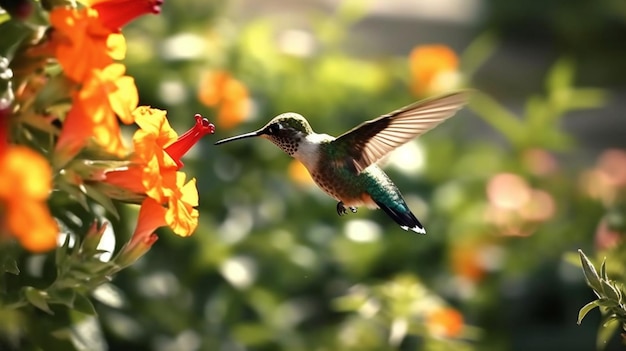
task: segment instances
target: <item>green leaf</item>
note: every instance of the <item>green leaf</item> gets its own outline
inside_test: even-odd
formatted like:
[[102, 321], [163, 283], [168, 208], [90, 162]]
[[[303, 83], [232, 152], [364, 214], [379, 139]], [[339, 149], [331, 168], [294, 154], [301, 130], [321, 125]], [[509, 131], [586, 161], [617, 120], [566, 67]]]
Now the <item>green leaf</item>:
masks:
[[60, 289], [58, 290], [54, 290], [50, 292], [50, 303], [57, 303], [62, 304], [70, 308], [74, 308], [74, 302], [76, 294], [74, 290], [70, 289]]
[[[86, 195], [76, 186], [72, 184], [68, 183], [64, 181], [60, 181], [56, 183], [56, 187], [60, 190], [66, 193], [73, 199], [79, 203], [85, 210], [89, 210], [89, 206], [87, 202]], [[64, 178], [58, 178], [62, 180]]]
[[79, 293], [80, 294], [76, 294], [74, 304], [74, 309], [82, 313], [90, 315], [97, 315], [96, 311], [90, 299], [84, 295]]
[[587, 257], [580, 248], [578, 251], [580, 256], [580, 259], [582, 264], [583, 272], [587, 281], [588, 285], [598, 293], [602, 291], [602, 286], [600, 282], [600, 279], [593, 265]]
[[555, 63], [550, 70], [547, 77], [546, 82], [546, 87], [549, 92], [552, 92], [560, 90], [568, 89], [571, 87], [573, 80], [575, 68], [572, 60], [567, 58], [562, 58]]
[[501, 105], [492, 98], [485, 94], [479, 92], [475, 92], [469, 106], [477, 115], [507, 138], [507, 139], [511, 144], [516, 145], [520, 144], [525, 128], [524, 124], [517, 118], [517, 116]]
[[611, 316], [609, 316], [600, 327], [597, 335], [596, 346], [598, 350], [603, 350], [606, 346], [615, 333], [620, 324], [618, 320]]
[[68, 256], [67, 251], [68, 251], [71, 239], [71, 235], [69, 233], [65, 235], [65, 240], [63, 244], [63, 245], [57, 248], [55, 254], [55, 264], [57, 268], [57, 270], [61, 270], [62, 267], [68, 258]]
[[32, 30], [23, 23], [16, 20], [10, 20], [0, 24], [0, 33], [3, 33], [0, 37], [0, 56], [5, 57], [11, 61], [15, 52], [23, 41], [32, 34]]
[[609, 282], [603, 279], [601, 280], [600, 280], [603, 292], [606, 297], [617, 304], [620, 302], [620, 295], [616, 288]]
[[20, 271], [17, 265], [17, 263], [15, 259], [11, 258], [4, 258], [2, 264], [2, 268], [3, 272], [5, 272], [10, 273], [15, 275], [19, 275]]
[[608, 281], [609, 280], [607, 276], [606, 269], [606, 258], [604, 258], [602, 263], [601, 265], [600, 272], [600, 276], [602, 280]]
[[119, 215], [115, 206], [111, 199], [105, 195], [93, 186], [85, 184], [86, 194], [101, 205], [110, 213], [117, 219], [119, 219]]
[[87, 281], [91, 280], [94, 277], [92, 273], [93, 272], [85, 271], [85, 267], [81, 267], [75, 266], [72, 270], [68, 272], [68, 276], [78, 280], [81, 281]]
[[487, 32], [480, 35], [470, 43], [461, 55], [461, 71], [470, 79], [475, 73], [487, 60], [491, 56], [495, 50], [498, 39], [496, 35], [492, 32]]
[[618, 302], [610, 299], [605, 298], [601, 298], [597, 300], [596, 301], [598, 305], [598, 306], [608, 308], [614, 308], [618, 306]]
[[48, 305], [48, 294], [45, 292], [29, 286], [24, 288], [24, 294], [26, 298], [31, 304], [40, 309], [50, 314], [55, 314], [51, 310]]
[[272, 340], [272, 336], [273, 332], [269, 326], [259, 323], [240, 323], [233, 328], [233, 334], [237, 340], [248, 346], [256, 346], [265, 344]]
[[602, 107], [606, 103], [607, 99], [607, 93], [604, 89], [590, 88], [581, 88], [568, 92], [567, 107], [568, 109], [573, 110], [585, 109]]
[[586, 315], [588, 313], [592, 310], [597, 307], [599, 307], [598, 301], [596, 300], [591, 302], [590, 302], [581, 308], [579, 312], [578, 317], [577, 324], [580, 325], [583, 319]]

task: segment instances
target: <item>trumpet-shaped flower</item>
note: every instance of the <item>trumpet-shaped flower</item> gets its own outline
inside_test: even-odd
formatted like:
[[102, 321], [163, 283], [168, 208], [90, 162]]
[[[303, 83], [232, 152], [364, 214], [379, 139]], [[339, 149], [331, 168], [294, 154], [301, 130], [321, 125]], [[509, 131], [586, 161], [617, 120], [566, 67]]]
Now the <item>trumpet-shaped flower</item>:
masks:
[[194, 230], [197, 225], [198, 213], [195, 208], [199, 202], [194, 178], [185, 184], [185, 174], [177, 171], [182, 165], [180, 158], [203, 136], [214, 131], [214, 126], [200, 116], [196, 115], [196, 123], [193, 128], [178, 138], [176, 133], [170, 126], [163, 111], [146, 107], [139, 107], [134, 113], [136, 122], [140, 128], [134, 135], [133, 140], [135, 151], [131, 160], [133, 164], [127, 168], [108, 171], [105, 176], [105, 183], [129, 190], [136, 193], [145, 194], [161, 205], [166, 205], [165, 220], [175, 233], [182, 236], [189, 236]]
[[158, 14], [161, 10], [160, 6], [163, 4], [163, 0], [92, 0], [90, 3], [91, 7], [98, 12], [100, 22], [106, 27], [112, 30], [117, 30], [136, 18], [145, 14]]
[[55, 48], [55, 55], [63, 68], [66, 76], [75, 82], [84, 82], [92, 69], [102, 69], [117, 60], [123, 59], [126, 52], [126, 45], [124, 37], [120, 32], [121, 27], [135, 18], [148, 13], [159, 13], [162, 0], [91, 0], [90, 6], [79, 9], [64, 7], [57, 7], [50, 12], [50, 21], [53, 28], [52, 40]]
[[127, 151], [122, 141], [117, 115], [126, 125], [135, 121], [132, 111], [136, 108], [138, 101], [138, 93], [132, 77], [124, 75], [125, 67], [121, 64], [114, 63], [101, 70], [95, 69], [79, 92], [74, 94], [74, 103], [67, 115], [55, 149], [64, 162], [74, 156], [87, 142], [91, 138], [107, 152], [121, 156], [125, 155]]
[[167, 225], [165, 221], [165, 209], [157, 202], [153, 199], [147, 197], [142, 204], [138, 217], [136, 227], [131, 239], [121, 250], [118, 256], [115, 260], [119, 266], [124, 267], [129, 266], [146, 253], [158, 238], [154, 231], [160, 227]]
[[102, 69], [117, 60], [123, 59], [126, 51], [126, 43], [122, 34], [114, 32], [100, 21], [98, 11], [92, 8], [77, 9], [62, 7], [57, 7], [50, 12], [50, 21], [54, 30], [51, 34], [55, 49], [55, 55], [64, 70], [66, 76], [75, 82], [83, 82], [93, 69]]

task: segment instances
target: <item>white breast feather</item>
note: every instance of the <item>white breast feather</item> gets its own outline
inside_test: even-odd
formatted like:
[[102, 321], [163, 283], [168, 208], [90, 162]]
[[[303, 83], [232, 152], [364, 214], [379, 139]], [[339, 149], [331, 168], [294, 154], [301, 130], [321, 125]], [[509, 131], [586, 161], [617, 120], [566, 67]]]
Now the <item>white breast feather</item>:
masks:
[[326, 134], [319, 134], [313, 133], [308, 135], [301, 141], [297, 151], [294, 153], [293, 157], [297, 159], [304, 164], [306, 168], [310, 170], [315, 169], [319, 160], [319, 144], [326, 141], [331, 141], [336, 138]]

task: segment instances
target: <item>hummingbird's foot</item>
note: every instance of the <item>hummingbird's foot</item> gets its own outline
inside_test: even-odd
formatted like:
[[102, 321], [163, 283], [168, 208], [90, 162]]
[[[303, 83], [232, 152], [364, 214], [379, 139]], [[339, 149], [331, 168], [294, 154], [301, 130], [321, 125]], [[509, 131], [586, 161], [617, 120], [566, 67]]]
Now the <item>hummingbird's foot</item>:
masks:
[[337, 204], [336, 209], [339, 216], [343, 216], [343, 215], [347, 214], [347, 210], [342, 201], [339, 201]]
[[348, 208], [350, 209], [352, 213], [357, 213], [357, 207], [351, 206]]

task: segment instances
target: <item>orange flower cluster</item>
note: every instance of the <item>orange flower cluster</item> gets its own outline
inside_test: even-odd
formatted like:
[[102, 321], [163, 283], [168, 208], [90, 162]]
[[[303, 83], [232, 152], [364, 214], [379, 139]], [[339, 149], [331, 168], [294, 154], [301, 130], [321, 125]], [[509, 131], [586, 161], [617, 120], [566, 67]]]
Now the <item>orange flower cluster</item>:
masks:
[[453, 338], [460, 337], [463, 330], [464, 322], [463, 315], [455, 309], [443, 307], [444, 308], [438, 308], [427, 315], [426, 322], [427, 328], [431, 335], [441, 338]]
[[[214, 126], [197, 114], [195, 127], [177, 139], [176, 133], [169, 125], [163, 111], [138, 106], [138, 92], [132, 77], [125, 75], [125, 66], [118, 61], [125, 57], [126, 43], [119, 29], [132, 19], [147, 13], [158, 13], [163, 0], [84, 0], [78, 8], [67, 5], [55, 6], [50, 12], [50, 30], [40, 43], [25, 50], [26, 61], [45, 65], [52, 57], [62, 66], [66, 91], [59, 91], [59, 96], [71, 98], [71, 107], [62, 118], [62, 128], [52, 154], [55, 169], [69, 168], [67, 174], [74, 174], [69, 162], [91, 141], [108, 154], [127, 158], [130, 152], [123, 144], [119, 123], [136, 123], [140, 128], [133, 137], [134, 151], [131, 157], [132, 164], [126, 168], [105, 171], [97, 182], [119, 187], [145, 197], [134, 236], [124, 250], [124, 258], [129, 262], [141, 256], [157, 238], [152, 232], [160, 226], [169, 225], [177, 235], [189, 236], [197, 226], [198, 212], [195, 208], [199, 203], [194, 179], [186, 182], [186, 175], [178, 171], [183, 165], [180, 159], [203, 135], [214, 132]], [[9, 114], [28, 116], [34, 114], [27, 110], [40, 88], [49, 81], [37, 74], [34, 65], [22, 64], [16, 60], [22, 82], [33, 82], [18, 86], [16, 103], [12, 107], [13, 95], [8, 96], [0, 111], [0, 166], [4, 170], [0, 176], [0, 207], [3, 211], [0, 230], [17, 238], [25, 249], [33, 251], [44, 251], [56, 247], [58, 228], [45, 203], [52, 189], [52, 171], [48, 162], [39, 154], [26, 147], [8, 145], [8, 128]], [[84, 180], [79, 175], [72, 184], [80, 186]], [[0, 79], [12, 77], [7, 70]], [[45, 116], [41, 121], [50, 120]]]
[[[148, 195], [143, 203], [139, 221], [138, 228], [146, 226], [145, 222], [151, 222], [150, 227], [155, 226], [159, 227], [166, 224], [177, 234], [181, 236], [190, 236], [197, 226], [198, 212], [195, 208], [198, 204], [198, 197], [194, 178], [187, 182], [185, 173], [178, 171], [183, 165], [180, 159], [202, 136], [214, 132], [214, 126], [201, 116], [196, 115], [196, 125], [186, 133], [177, 138], [177, 134], [170, 126], [167, 120], [165, 111], [144, 107], [140, 107], [133, 112], [134, 120], [140, 128], [133, 137], [133, 142], [135, 150], [129, 167], [110, 171], [105, 174], [104, 182], [140, 194]], [[143, 209], [147, 207], [155, 208], [155, 204], [162, 209], [147, 212]], [[164, 205], [166, 209], [159, 206]]]
[[250, 112], [249, 94], [244, 84], [233, 77], [226, 71], [216, 71], [214, 72], [207, 72], [202, 76], [198, 93], [198, 98], [200, 102], [209, 107], [219, 107], [217, 121], [222, 128], [230, 129], [235, 127], [244, 121], [249, 116]]
[[58, 228], [46, 204], [51, 188], [52, 173], [49, 164], [41, 155], [26, 147], [8, 145], [7, 140], [7, 116], [0, 115], [0, 170], [0, 206], [5, 217], [0, 225], [0, 230], [15, 237], [25, 249], [35, 252], [41, 252], [49, 250], [56, 246]]
[[56, 166], [63, 166], [72, 158], [92, 139], [110, 153], [122, 156], [128, 152], [122, 143], [117, 116], [124, 124], [131, 124], [133, 120], [131, 112], [138, 106], [138, 95], [133, 78], [125, 75], [125, 66], [114, 61], [124, 59], [126, 48], [125, 40], [119, 29], [122, 25], [139, 16], [148, 13], [158, 13], [161, 1], [149, 0], [93, 0], [89, 6], [78, 9], [70, 7], [57, 7], [50, 12], [50, 21], [53, 28], [51, 42], [55, 57], [62, 66], [65, 76], [79, 88], [71, 94], [73, 104], [64, 122], [62, 131], [56, 146]]
[[454, 51], [445, 45], [424, 45], [415, 47], [411, 52], [409, 58], [409, 64], [411, 76], [411, 89], [414, 95], [421, 97], [441, 93], [455, 88], [459, 86], [461, 78], [459, 71], [459, 61], [458, 57]]

